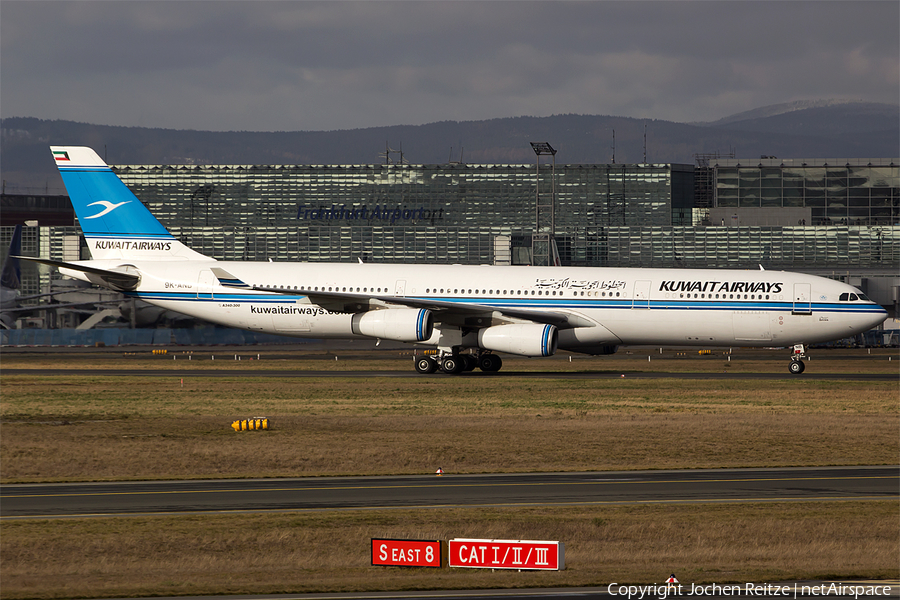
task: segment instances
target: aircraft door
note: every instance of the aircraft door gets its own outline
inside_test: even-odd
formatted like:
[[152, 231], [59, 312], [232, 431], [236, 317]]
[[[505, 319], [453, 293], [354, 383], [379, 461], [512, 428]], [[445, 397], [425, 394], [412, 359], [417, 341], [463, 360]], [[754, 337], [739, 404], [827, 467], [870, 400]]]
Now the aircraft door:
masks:
[[633, 308], [650, 309], [649, 301], [651, 285], [651, 281], [645, 280], [636, 281], [634, 285]]
[[207, 269], [201, 271], [198, 278], [197, 293], [197, 300], [213, 300], [213, 288], [217, 280], [211, 271]]
[[405, 292], [406, 280], [397, 280], [395, 284], [395, 295], [399, 297], [405, 297]]
[[794, 283], [793, 311], [792, 309], [793, 314], [812, 314], [811, 301], [811, 284], [807, 283]]

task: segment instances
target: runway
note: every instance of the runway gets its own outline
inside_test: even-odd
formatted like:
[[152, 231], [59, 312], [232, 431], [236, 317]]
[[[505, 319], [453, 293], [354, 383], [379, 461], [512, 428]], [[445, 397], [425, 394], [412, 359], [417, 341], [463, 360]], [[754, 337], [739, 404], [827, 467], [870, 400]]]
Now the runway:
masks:
[[[608, 371], [503, 371], [495, 373], [476, 371], [466, 372], [455, 375], [446, 375], [439, 372], [431, 375], [423, 375], [416, 372], [410, 366], [410, 370], [374, 371], [348, 370], [344, 371], [247, 369], [92, 369], [89, 373], [93, 376], [130, 377], [175, 377], [179, 378], [202, 377], [218, 378], [239, 377], [276, 378], [420, 378], [436, 377], [552, 379], [585, 380], [622, 378], [643, 379], [659, 379], [663, 378], [684, 379], [744, 380], [792, 380], [897, 381], [897, 375], [888, 373], [816, 373], [808, 371], [801, 375], [791, 375], [785, 367], [784, 372], [770, 373], [650, 372]], [[39, 374], [49, 376], [72, 376], [73, 369], [41, 369]], [[4, 375], [35, 375], [35, 369], [22, 369], [10, 368], [2, 370]]]
[[609, 472], [472, 475], [301, 478], [291, 479], [27, 484], [0, 486], [0, 520], [47, 518], [77, 518], [106, 516], [364, 510], [415, 508], [579, 506], [587, 505], [869, 500], [900, 498], [900, 466], [882, 467], [850, 467]]

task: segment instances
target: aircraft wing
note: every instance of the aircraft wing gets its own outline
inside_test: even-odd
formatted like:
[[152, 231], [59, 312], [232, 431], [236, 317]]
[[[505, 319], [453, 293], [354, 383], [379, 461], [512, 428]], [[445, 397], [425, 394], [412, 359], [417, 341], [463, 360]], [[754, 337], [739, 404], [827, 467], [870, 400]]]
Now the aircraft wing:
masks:
[[427, 309], [433, 312], [435, 321], [466, 327], [485, 327], [494, 325], [527, 322], [549, 324], [561, 329], [580, 327], [595, 327], [596, 323], [577, 314], [551, 311], [536, 311], [462, 301], [450, 301], [411, 297], [386, 296], [354, 293], [317, 291], [306, 289], [286, 289], [248, 285], [219, 268], [212, 268], [213, 272], [223, 286], [295, 296], [299, 295], [306, 296], [310, 301], [331, 311], [354, 313], [400, 306]]

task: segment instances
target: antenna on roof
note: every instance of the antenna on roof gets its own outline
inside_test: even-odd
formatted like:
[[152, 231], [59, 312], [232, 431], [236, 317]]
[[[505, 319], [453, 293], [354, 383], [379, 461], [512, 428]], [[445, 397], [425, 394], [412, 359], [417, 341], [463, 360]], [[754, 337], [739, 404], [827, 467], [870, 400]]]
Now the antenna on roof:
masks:
[[644, 125], [643, 138], [643, 164], [647, 164], [647, 124], [645, 121]]
[[615, 137], [615, 129], [613, 129], [612, 132], [612, 164], [616, 164], [615, 152], [616, 148]]
[[386, 140], [385, 147], [385, 152], [377, 154], [385, 159], [383, 164], [393, 164], [394, 161], [392, 160], [391, 155], [399, 155], [399, 160], [396, 162], [399, 164], [406, 164], [409, 162], [404, 159], [402, 148], [402, 143], [401, 141], [399, 150], [391, 149], [387, 141]]
[[453, 155], [453, 146], [450, 147], [450, 155], [448, 161], [449, 164], [462, 164], [463, 160], [463, 152], [464, 148], [462, 146], [460, 141], [460, 146], [459, 161], [454, 161], [452, 157]]

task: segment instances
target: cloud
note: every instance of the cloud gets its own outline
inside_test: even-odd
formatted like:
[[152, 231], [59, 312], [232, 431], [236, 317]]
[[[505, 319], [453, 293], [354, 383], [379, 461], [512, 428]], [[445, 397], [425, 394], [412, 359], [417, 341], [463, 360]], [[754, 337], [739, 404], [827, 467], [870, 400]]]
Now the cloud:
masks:
[[686, 2], [386, 2], [196, 2], [135, 0], [130, 2], [4, 0], [0, 8], [0, 110], [3, 116], [31, 116], [123, 125], [221, 130], [313, 130], [564, 113], [593, 113], [687, 121], [710, 120], [764, 105], [794, 100], [842, 97], [896, 103], [900, 68], [900, 5], [895, 2], [766, 2], [744, 1]]

